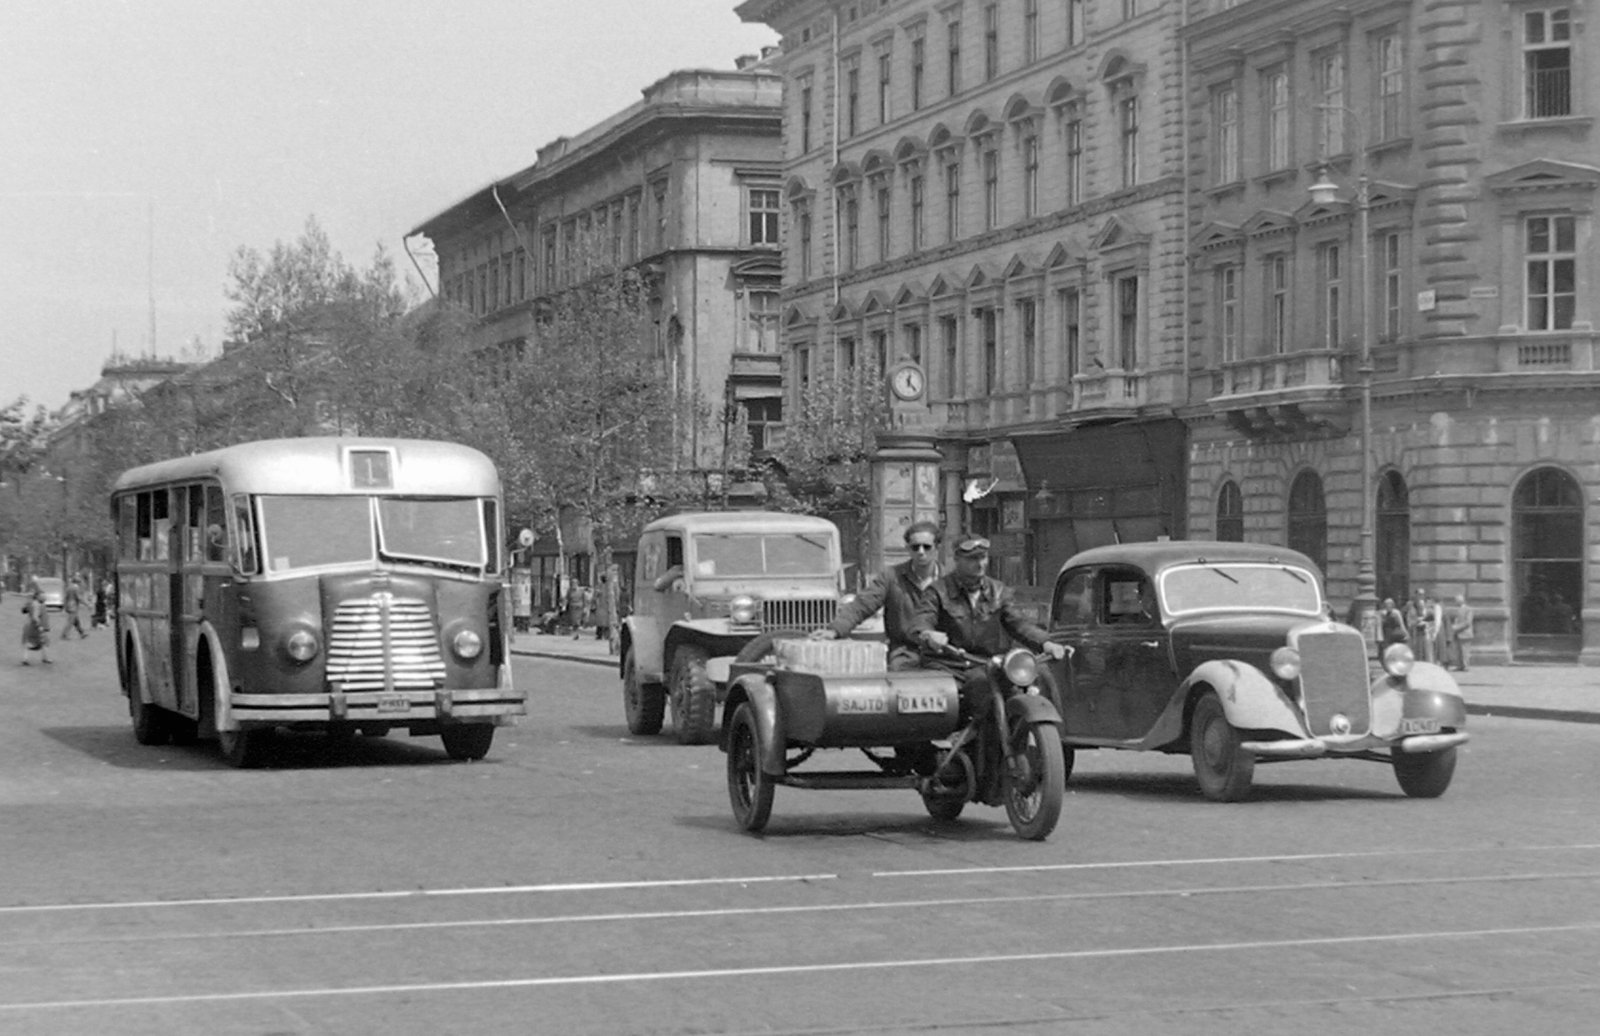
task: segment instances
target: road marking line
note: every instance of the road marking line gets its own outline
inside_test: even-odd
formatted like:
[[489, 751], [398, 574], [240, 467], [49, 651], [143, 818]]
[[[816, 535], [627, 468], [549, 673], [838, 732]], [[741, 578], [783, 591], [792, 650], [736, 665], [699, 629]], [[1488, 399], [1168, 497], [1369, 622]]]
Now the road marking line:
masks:
[[954, 868], [871, 872], [873, 878], [916, 877], [1131, 868], [1191, 866], [1352, 859], [1415, 855], [1503, 852], [1523, 852], [1600, 849], [1600, 844], [1540, 846], [1498, 846], [1463, 848], [1431, 848], [1359, 851], [1351, 852], [1179, 859], [1164, 860], [1123, 861]]
[[1600, 930], [1600, 921], [1566, 925], [1402, 933], [1202, 944], [928, 958], [652, 972], [362, 986], [45, 1001], [0, 1004], [0, 1013], [98, 1007], [119, 1007], [325, 997], [595, 985], [732, 978], [836, 972], [1098, 959], [1191, 953], [1237, 952], [1374, 943], [1558, 934]]
[[877, 901], [596, 914], [581, 914], [534, 917], [402, 922], [136, 935], [0, 941], [0, 947], [141, 943], [356, 934], [400, 931], [698, 919], [864, 910], [931, 909], [965, 906], [1000, 906], [1035, 903], [1153, 898], [1196, 898], [1204, 896], [1331, 891], [1358, 887], [1363, 890], [1386, 888], [1558, 880], [1595, 880], [1600, 872], [1458, 876], [1431, 878], [1324, 882], [1026, 895], [990, 897], [977, 896], [934, 899]]
[[837, 880], [838, 874], [810, 874], [688, 879], [673, 879], [461, 888], [239, 897], [200, 898], [193, 899], [26, 905], [0, 907], [0, 914], [32, 913], [195, 906], [222, 906], [283, 903], [361, 900], [376, 900], [506, 894], [582, 892], [743, 884], [796, 883]]

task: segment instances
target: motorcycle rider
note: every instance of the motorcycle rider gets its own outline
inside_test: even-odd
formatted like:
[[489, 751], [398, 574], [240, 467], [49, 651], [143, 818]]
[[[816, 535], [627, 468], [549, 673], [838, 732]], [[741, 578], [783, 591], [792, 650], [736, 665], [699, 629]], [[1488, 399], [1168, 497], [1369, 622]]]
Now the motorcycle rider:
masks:
[[845, 637], [858, 625], [882, 608], [888, 649], [888, 669], [895, 670], [920, 668], [921, 662], [917, 641], [911, 636], [910, 628], [920, 602], [942, 573], [937, 554], [943, 532], [935, 522], [918, 520], [905, 530], [903, 539], [911, 554], [907, 561], [886, 568], [853, 600], [840, 608], [831, 624], [810, 634], [811, 639], [832, 639]]
[[980, 536], [967, 536], [954, 546], [954, 571], [938, 579], [923, 596], [911, 624], [911, 635], [924, 649], [923, 666], [949, 672], [960, 681], [961, 720], [965, 723], [984, 714], [990, 700], [986, 669], [938, 653], [948, 646], [987, 657], [1002, 654], [1011, 648], [1013, 640], [1057, 660], [1066, 658], [1071, 648], [1048, 639], [1046, 631], [1026, 618], [1017, 608], [1010, 587], [987, 574], [990, 541]]

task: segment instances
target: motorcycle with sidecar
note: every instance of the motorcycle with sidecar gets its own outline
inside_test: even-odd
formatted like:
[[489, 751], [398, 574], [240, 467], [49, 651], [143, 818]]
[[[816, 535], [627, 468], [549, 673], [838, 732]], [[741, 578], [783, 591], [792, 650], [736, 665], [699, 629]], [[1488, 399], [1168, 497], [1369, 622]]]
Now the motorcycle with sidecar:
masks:
[[[874, 641], [786, 639], [763, 635], [746, 646], [731, 664], [720, 744], [727, 757], [727, 781], [734, 818], [745, 831], [761, 832], [769, 821], [776, 786], [821, 790], [906, 788], [918, 791], [931, 817], [953, 821], [969, 802], [1003, 806], [1017, 835], [1034, 841], [1046, 838], [1058, 823], [1066, 778], [1059, 713], [1038, 687], [1038, 657], [1023, 648], [990, 658], [952, 651], [951, 657], [985, 670], [990, 696], [990, 707], [964, 724], [960, 721], [957, 677], [938, 669], [888, 671], [883, 643]], [[818, 750], [857, 749], [873, 764], [871, 769], [803, 769]]]

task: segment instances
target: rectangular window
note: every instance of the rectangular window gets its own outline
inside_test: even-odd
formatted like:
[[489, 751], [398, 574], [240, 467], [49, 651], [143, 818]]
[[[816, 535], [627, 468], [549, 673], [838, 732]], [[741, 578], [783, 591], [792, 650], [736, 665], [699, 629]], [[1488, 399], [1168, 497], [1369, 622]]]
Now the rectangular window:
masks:
[[958, 157], [945, 162], [946, 212], [946, 242], [954, 242], [960, 239], [961, 223], [960, 215], [961, 203], [961, 164]]
[[557, 266], [557, 230], [553, 225], [543, 230], [542, 239], [542, 268], [540, 272], [541, 284], [545, 291], [552, 290], [557, 282], [556, 274]]
[[773, 433], [781, 426], [782, 412], [782, 399], [775, 397], [745, 399], [742, 404], [746, 413], [746, 423], [750, 436], [750, 447], [753, 454], [760, 454], [775, 445]]
[[925, 181], [921, 173], [911, 176], [909, 183], [911, 252], [919, 252], [925, 247]]
[[801, 204], [796, 207], [797, 242], [800, 280], [804, 282], [810, 280], [812, 274], [813, 222], [810, 204]]
[[501, 305], [500, 259], [491, 259], [488, 265], [488, 310], [492, 312], [499, 309]]
[[1067, 45], [1070, 49], [1083, 43], [1085, 39], [1085, 12], [1086, 0], [1067, 0], [1066, 7], [1066, 31]]
[[887, 370], [889, 355], [888, 339], [889, 339], [888, 331], [880, 330], [871, 333], [872, 351], [870, 359], [873, 365], [870, 372], [873, 377], [877, 378], [882, 376]]
[[1083, 186], [1084, 158], [1083, 153], [1083, 124], [1081, 116], [1075, 104], [1070, 111], [1065, 125], [1066, 163], [1065, 173], [1066, 203], [1069, 207], [1080, 204], [1084, 199]]
[[1131, 274], [1115, 278], [1114, 284], [1116, 311], [1116, 326], [1118, 362], [1121, 370], [1130, 371], [1138, 369], [1139, 355], [1139, 277]]
[[843, 188], [841, 201], [844, 229], [844, 246], [843, 265], [845, 270], [855, 270], [859, 263], [859, 241], [860, 225], [859, 201], [855, 188]]
[[813, 89], [808, 78], [802, 86], [799, 92], [800, 148], [802, 154], [810, 152], [812, 146], [812, 131]]
[[853, 336], [846, 336], [838, 339], [837, 352], [836, 380], [852, 381], [855, 377], [857, 364], [857, 342]]
[[811, 380], [811, 354], [809, 348], [797, 347], [793, 349], [793, 384], [795, 385], [797, 398], [802, 401], [809, 392]]
[[1384, 232], [1378, 238], [1378, 251], [1382, 273], [1382, 302], [1383, 324], [1380, 332], [1384, 341], [1394, 342], [1400, 338], [1402, 316], [1401, 235], [1396, 232]]
[[910, 92], [911, 108], [918, 111], [923, 106], [923, 87], [925, 72], [925, 40], [919, 37], [911, 41]]
[[1345, 127], [1347, 111], [1344, 54], [1336, 50], [1320, 55], [1317, 59], [1317, 82], [1319, 93], [1318, 113], [1320, 122], [1319, 145], [1322, 159], [1342, 154], [1347, 150]]
[[1230, 184], [1240, 180], [1239, 145], [1239, 110], [1237, 90], [1230, 84], [1216, 90], [1213, 95], [1213, 109], [1215, 153], [1214, 158], [1215, 184]]
[[1561, 117], [1572, 114], [1572, 22], [1569, 8], [1556, 8], [1525, 12], [1523, 18], [1524, 40], [1525, 116], [1531, 119]]
[[1026, 389], [1033, 385], [1038, 379], [1037, 333], [1038, 307], [1034, 299], [1021, 300], [1016, 304], [1021, 353], [1021, 387]]
[[891, 256], [891, 191], [886, 181], [876, 189], [877, 247], [877, 257], [879, 261], [887, 261]]
[[1290, 83], [1287, 71], [1281, 67], [1265, 72], [1263, 93], [1266, 125], [1264, 137], [1266, 166], [1269, 171], [1289, 169], [1292, 163], [1291, 146], [1291, 128]]
[[880, 125], [888, 122], [891, 118], [890, 96], [891, 90], [891, 53], [886, 50], [877, 55], [878, 75], [878, 121]]
[[1131, 86], [1125, 86], [1117, 103], [1119, 126], [1121, 170], [1121, 183], [1124, 188], [1134, 186], [1138, 183], [1139, 171], [1139, 98], [1131, 92]]
[[1220, 354], [1224, 363], [1240, 359], [1239, 288], [1239, 271], [1236, 266], [1228, 265], [1216, 269], [1217, 320]]
[[1038, 135], [1030, 132], [1023, 139], [1023, 193], [1024, 215], [1030, 219], [1039, 214], [1039, 158], [1040, 152]]
[[1319, 275], [1322, 281], [1321, 309], [1323, 348], [1336, 351], [1342, 347], [1341, 315], [1343, 266], [1341, 246], [1335, 243], [1321, 245], [1319, 252]]
[[527, 257], [524, 249], [518, 248], [515, 254], [515, 297], [518, 302], [524, 301], [527, 296]]
[[666, 250], [668, 234], [667, 187], [666, 181], [660, 181], [652, 185], [652, 198], [654, 206], [655, 220], [655, 234], [654, 247], [656, 251]]
[[1389, 33], [1377, 38], [1375, 58], [1378, 102], [1376, 140], [1381, 142], [1404, 137], [1406, 130], [1404, 119], [1404, 55], [1399, 33]]
[[912, 362], [919, 365], [923, 364], [922, 333], [922, 328], [921, 324], [910, 323], [902, 326], [903, 354]]
[[749, 214], [749, 243], [753, 246], [776, 246], [779, 242], [779, 221], [780, 191], [775, 188], [752, 188], [747, 191]]
[[624, 221], [625, 217], [623, 201], [617, 200], [611, 207], [611, 245], [612, 265], [618, 267], [623, 265], [625, 226]]
[[998, 4], [990, 4], [984, 7], [984, 76], [986, 81], [994, 79], [999, 73], [999, 47]]
[[1281, 354], [1288, 350], [1288, 308], [1289, 290], [1287, 257], [1281, 254], [1269, 257], [1266, 261], [1268, 309], [1267, 319], [1269, 343], [1274, 353]]
[[1572, 328], [1576, 301], [1576, 222], [1573, 216], [1540, 216], [1529, 218], [1525, 223], [1527, 306], [1527, 328], [1531, 331], [1563, 330]]
[[958, 316], [947, 316], [939, 319], [942, 344], [945, 395], [947, 399], [955, 399], [961, 394], [960, 361], [960, 325]]
[[1000, 344], [999, 310], [991, 307], [977, 310], [976, 314], [979, 320], [982, 345], [983, 369], [983, 396], [993, 396], [1000, 388], [999, 352]]
[[641, 196], [636, 192], [629, 195], [627, 204], [628, 216], [627, 249], [629, 263], [636, 261], [640, 255], [641, 217], [640, 219]]
[[1024, 57], [1026, 62], [1030, 64], [1038, 60], [1040, 49], [1040, 34], [1038, 0], [1025, 0], [1024, 9]]
[[947, 22], [947, 94], [953, 96], [961, 90], [961, 44], [960, 37], [961, 23], [958, 19]]
[[860, 96], [859, 70], [854, 64], [846, 69], [845, 78], [846, 82], [845, 97], [845, 135], [852, 137], [858, 134], [860, 129], [859, 120]]
[[779, 293], [775, 290], [751, 289], [747, 295], [748, 335], [746, 345], [747, 351], [758, 353], [773, 354], [777, 352], [779, 323]]
[[984, 184], [984, 223], [986, 231], [999, 225], [999, 157], [997, 148], [991, 145], [982, 152], [982, 157]]
[[1061, 347], [1064, 376], [1067, 382], [1080, 373], [1082, 360], [1081, 315], [1081, 297], [1078, 288], [1069, 288], [1058, 291], [1058, 299], [1061, 333]]

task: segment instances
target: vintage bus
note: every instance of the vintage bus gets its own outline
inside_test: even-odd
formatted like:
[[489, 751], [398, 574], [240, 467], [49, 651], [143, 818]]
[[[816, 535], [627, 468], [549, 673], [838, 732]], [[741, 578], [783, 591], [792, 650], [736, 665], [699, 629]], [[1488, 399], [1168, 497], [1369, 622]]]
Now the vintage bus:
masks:
[[274, 728], [323, 730], [336, 736], [379, 735], [404, 727], [412, 735], [439, 735], [452, 759], [480, 759], [491, 745], [495, 728], [525, 713], [525, 697], [513, 688], [509, 650], [511, 601], [503, 583], [504, 535], [499, 478], [489, 458], [467, 446], [435, 441], [329, 437], [259, 441], [130, 469], [113, 486], [111, 508], [116, 529], [117, 661], [136, 738], [142, 745], [216, 737], [227, 762], [239, 767], [259, 764]]

